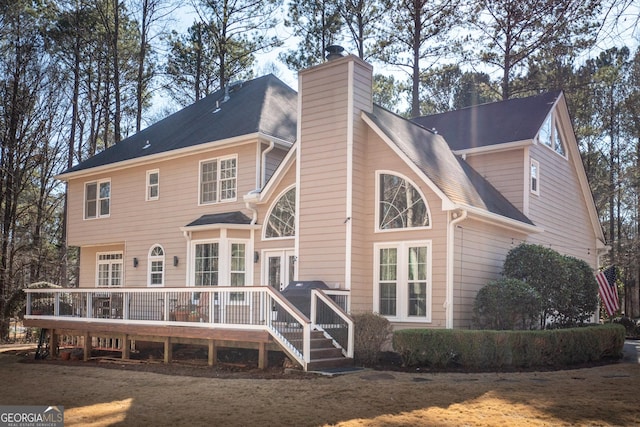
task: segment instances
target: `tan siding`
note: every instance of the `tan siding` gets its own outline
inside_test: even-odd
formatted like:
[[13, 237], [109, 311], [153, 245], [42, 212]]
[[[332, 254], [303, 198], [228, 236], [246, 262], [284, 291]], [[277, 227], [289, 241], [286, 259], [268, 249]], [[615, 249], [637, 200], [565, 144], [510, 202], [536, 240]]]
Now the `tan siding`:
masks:
[[486, 223], [468, 219], [459, 224], [455, 231], [455, 257], [453, 295], [454, 319], [454, 328], [472, 328], [472, 310], [477, 292], [490, 281], [500, 278], [505, 257], [510, 250], [515, 247], [525, 238], [525, 234], [494, 226]]
[[298, 231], [299, 247], [298, 275], [301, 280], [321, 279], [328, 283], [344, 285], [345, 273], [344, 267], [346, 238], [344, 221], [345, 215], [347, 167], [346, 157], [348, 91], [347, 84], [347, 62], [339, 65], [331, 64], [304, 71], [300, 75], [301, 89], [301, 103], [299, 169], [299, 215], [302, 220]]
[[525, 162], [524, 157], [524, 149], [520, 148], [511, 150], [486, 154], [480, 154], [468, 156], [466, 160], [476, 171], [486, 179], [512, 203], [516, 207], [522, 211], [524, 198], [523, 193], [526, 183], [524, 182], [525, 176], [524, 166]]
[[288, 151], [283, 149], [275, 148], [266, 155], [265, 176], [265, 183], [269, 180], [279, 165], [286, 155]]
[[[354, 253], [352, 292], [352, 312], [371, 312], [373, 305], [373, 283], [375, 259], [373, 247], [376, 242], [396, 242], [412, 240], [430, 240], [432, 244], [432, 323], [421, 323], [393, 324], [398, 327], [445, 327], [445, 314], [443, 306], [445, 298], [446, 256], [446, 241], [447, 215], [442, 210], [441, 200], [421, 180], [372, 130], [367, 132], [366, 151], [362, 155], [362, 164], [358, 182], [354, 182], [354, 198], [357, 191], [359, 203], [357, 211], [355, 203], [353, 217], [354, 237], [353, 241]], [[432, 230], [414, 230], [383, 232], [375, 232], [375, 171], [381, 169], [396, 171], [406, 176], [414, 182], [425, 195], [431, 214]], [[359, 157], [354, 155], [354, 160]]]
[[[84, 178], [72, 179], [69, 183], [69, 232], [68, 243], [73, 246], [96, 245], [105, 245], [116, 242], [126, 242], [125, 263], [127, 286], [147, 286], [147, 253], [153, 244], [161, 244], [165, 250], [166, 268], [165, 286], [184, 286], [186, 277], [187, 243], [180, 228], [205, 214], [239, 211], [243, 211], [250, 217], [251, 213], [246, 210], [242, 196], [255, 188], [256, 167], [255, 142], [238, 146], [120, 170]], [[199, 161], [233, 154], [238, 154], [237, 201], [198, 206]], [[111, 178], [111, 214], [109, 218], [90, 220], [83, 220], [84, 183], [101, 178]], [[158, 169], [160, 173], [160, 198], [155, 201], [145, 201], [146, 181], [146, 170]], [[131, 268], [133, 256], [139, 259], [139, 266], [135, 269]], [[172, 266], [173, 255], [179, 257], [178, 267]]]
[[541, 244], [556, 250], [561, 253], [576, 257], [584, 260], [594, 267], [596, 266], [595, 234], [593, 230], [586, 206], [587, 202], [584, 197], [575, 171], [571, 162], [567, 160], [545, 146], [537, 145], [530, 150], [531, 158], [540, 162], [540, 196], [530, 194], [530, 201], [529, 216], [534, 223], [544, 229], [543, 233], [532, 235], [528, 242]]
[[[271, 197], [265, 200], [257, 206], [258, 212], [258, 224], [264, 226], [267, 220], [267, 215], [273, 205], [282, 194], [285, 189], [295, 183], [295, 162], [284, 174], [280, 179], [278, 184], [271, 193]], [[261, 254], [264, 250], [279, 249], [294, 249], [295, 241], [294, 237], [282, 239], [263, 239], [264, 229], [256, 230], [255, 239], [255, 245], [254, 250]], [[262, 285], [267, 284], [267, 278], [262, 276], [263, 263], [264, 261], [260, 254], [258, 262], [254, 264], [254, 283]]]

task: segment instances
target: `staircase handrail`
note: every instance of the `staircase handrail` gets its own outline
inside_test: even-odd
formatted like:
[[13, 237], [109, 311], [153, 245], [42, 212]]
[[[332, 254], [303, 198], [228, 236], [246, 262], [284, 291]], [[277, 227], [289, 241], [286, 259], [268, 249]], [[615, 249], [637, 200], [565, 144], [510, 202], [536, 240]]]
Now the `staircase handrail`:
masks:
[[310, 310], [311, 325], [316, 327], [317, 321], [317, 300], [320, 299], [333, 311], [344, 320], [348, 327], [348, 344], [346, 350], [346, 356], [352, 358], [354, 357], [354, 322], [350, 315], [343, 310], [337, 303], [330, 298], [320, 289], [312, 289], [311, 294], [311, 312]]

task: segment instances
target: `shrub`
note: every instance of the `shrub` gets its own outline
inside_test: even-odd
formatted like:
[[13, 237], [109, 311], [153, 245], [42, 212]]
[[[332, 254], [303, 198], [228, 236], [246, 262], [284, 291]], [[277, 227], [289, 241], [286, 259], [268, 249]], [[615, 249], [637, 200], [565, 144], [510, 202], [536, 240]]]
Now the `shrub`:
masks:
[[440, 369], [453, 367], [478, 370], [510, 369], [544, 367], [563, 367], [582, 363], [595, 362], [608, 358], [621, 356], [624, 343], [624, 329], [621, 325], [608, 324], [604, 325], [576, 328], [549, 330], [521, 331], [483, 331], [461, 330], [413, 329], [395, 331], [393, 335], [393, 346], [400, 356], [405, 366], [421, 366]]
[[509, 278], [491, 282], [480, 290], [476, 296], [473, 309], [474, 322], [478, 328], [499, 330], [512, 329], [529, 329], [536, 324], [540, 311], [540, 296], [536, 290], [521, 280]]
[[386, 318], [374, 313], [360, 313], [353, 315], [354, 325], [354, 358], [357, 363], [363, 366], [371, 366], [375, 365], [384, 343], [388, 340], [392, 330], [389, 322]]
[[535, 289], [540, 296], [541, 306], [541, 327], [549, 320], [562, 327], [573, 326], [584, 322], [592, 315], [597, 305], [597, 285], [594, 274], [586, 262], [569, 256], [564, 256], [553, 250], [538, 245], [522, 244], [508, 252], [503, 268], [504, 277], [520, 279]]
[[614, 320], [613, 322], [621, 325], [625, 327], [626, 337], [633, 339], [640, 337], [640, 321], [636, 320], [626, 317], [622, 317]]

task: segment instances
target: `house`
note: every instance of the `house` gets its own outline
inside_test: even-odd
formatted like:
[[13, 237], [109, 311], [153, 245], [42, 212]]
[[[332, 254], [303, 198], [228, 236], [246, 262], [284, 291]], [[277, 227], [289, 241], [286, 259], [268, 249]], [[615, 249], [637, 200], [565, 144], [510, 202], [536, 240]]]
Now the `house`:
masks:
[[[560, 92], [482, 105], [409, 121], [372, 103], [372, 66], [350, 54], [299, 72], [298, 93], [272, 75], [232, 84], [71, 168], [58, 177], [68, 184], [68, 244], [80, 247], [80, 288], [28, 293], [30, 302], [50, 297], [49, 312], [42, 314], [27, 313], [27, 324], [49, 328], [59, 334], [70, 331], [83, 337], [115, 335], [126, 358], [132, 341], [156, 340], [165, 343], [165, 359], [170, 360], [172, 343], [192, 340], [209, 345], [211, 363], [215, 362], [215, 347], [222, 345], [255, 345], [264, 361], [267, 349], [282, 349], [308, 370], [333, 357], [315, 350], [315, 338], [325, 338], [348, 358], [353, 355], [350, 313], [374, 311], [388, 318], [394, 327], [469, 328], [475, 293], [490, 280], [498, 278], [507, 252], [522, 242], [538, 243], [586, 261], [595, 269], [606, 246], [579, 154], [564, 95]], [[311, 312], [303, 313], [279, 293], [290, 281], [323, 281], [329, 289], [310, 290]], [[193, 318], [178, 316], [178, 309], [187, 307]]]

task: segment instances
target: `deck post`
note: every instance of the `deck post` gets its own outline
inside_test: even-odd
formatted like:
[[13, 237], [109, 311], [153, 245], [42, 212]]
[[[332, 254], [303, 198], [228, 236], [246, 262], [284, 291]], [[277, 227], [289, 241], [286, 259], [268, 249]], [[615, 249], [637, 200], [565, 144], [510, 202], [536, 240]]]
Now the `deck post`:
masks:
[[215, 344], [215, 340], [209, 340], [208, 343], [208, 365], [210, 366], [214, 366], [217, 362], [217, 350]]
[[266, 343], [264, 342], [260, 342], [259, 345], [258, 369], [264, 369], [267, 367], [268, 363], [268, 352], [266, 348]]
[[83, 336], [84, 341], [83, 346], [83, 359], [84, 361], [88, 361], [90, 357], [91, 353], [92, 343], [92, 339], [89, 331], [84, 331]]
[[50, 330], [49, 341], [50, 356], [53, 358], [58, 356], [57, 346], [58, 348], [57, 341], [57, 337], [55, 328]]
[[125, 333], [122, 338], [122, 359], [129, 359], [130, 357], [130, 347], [131, 343], [129, 337], [129, 335]]
[[165, 337], [164, 344], [164, 363], [171, 363], [172, 359], [172, 351], [173, 345], [171, 339], [171, 337]]

